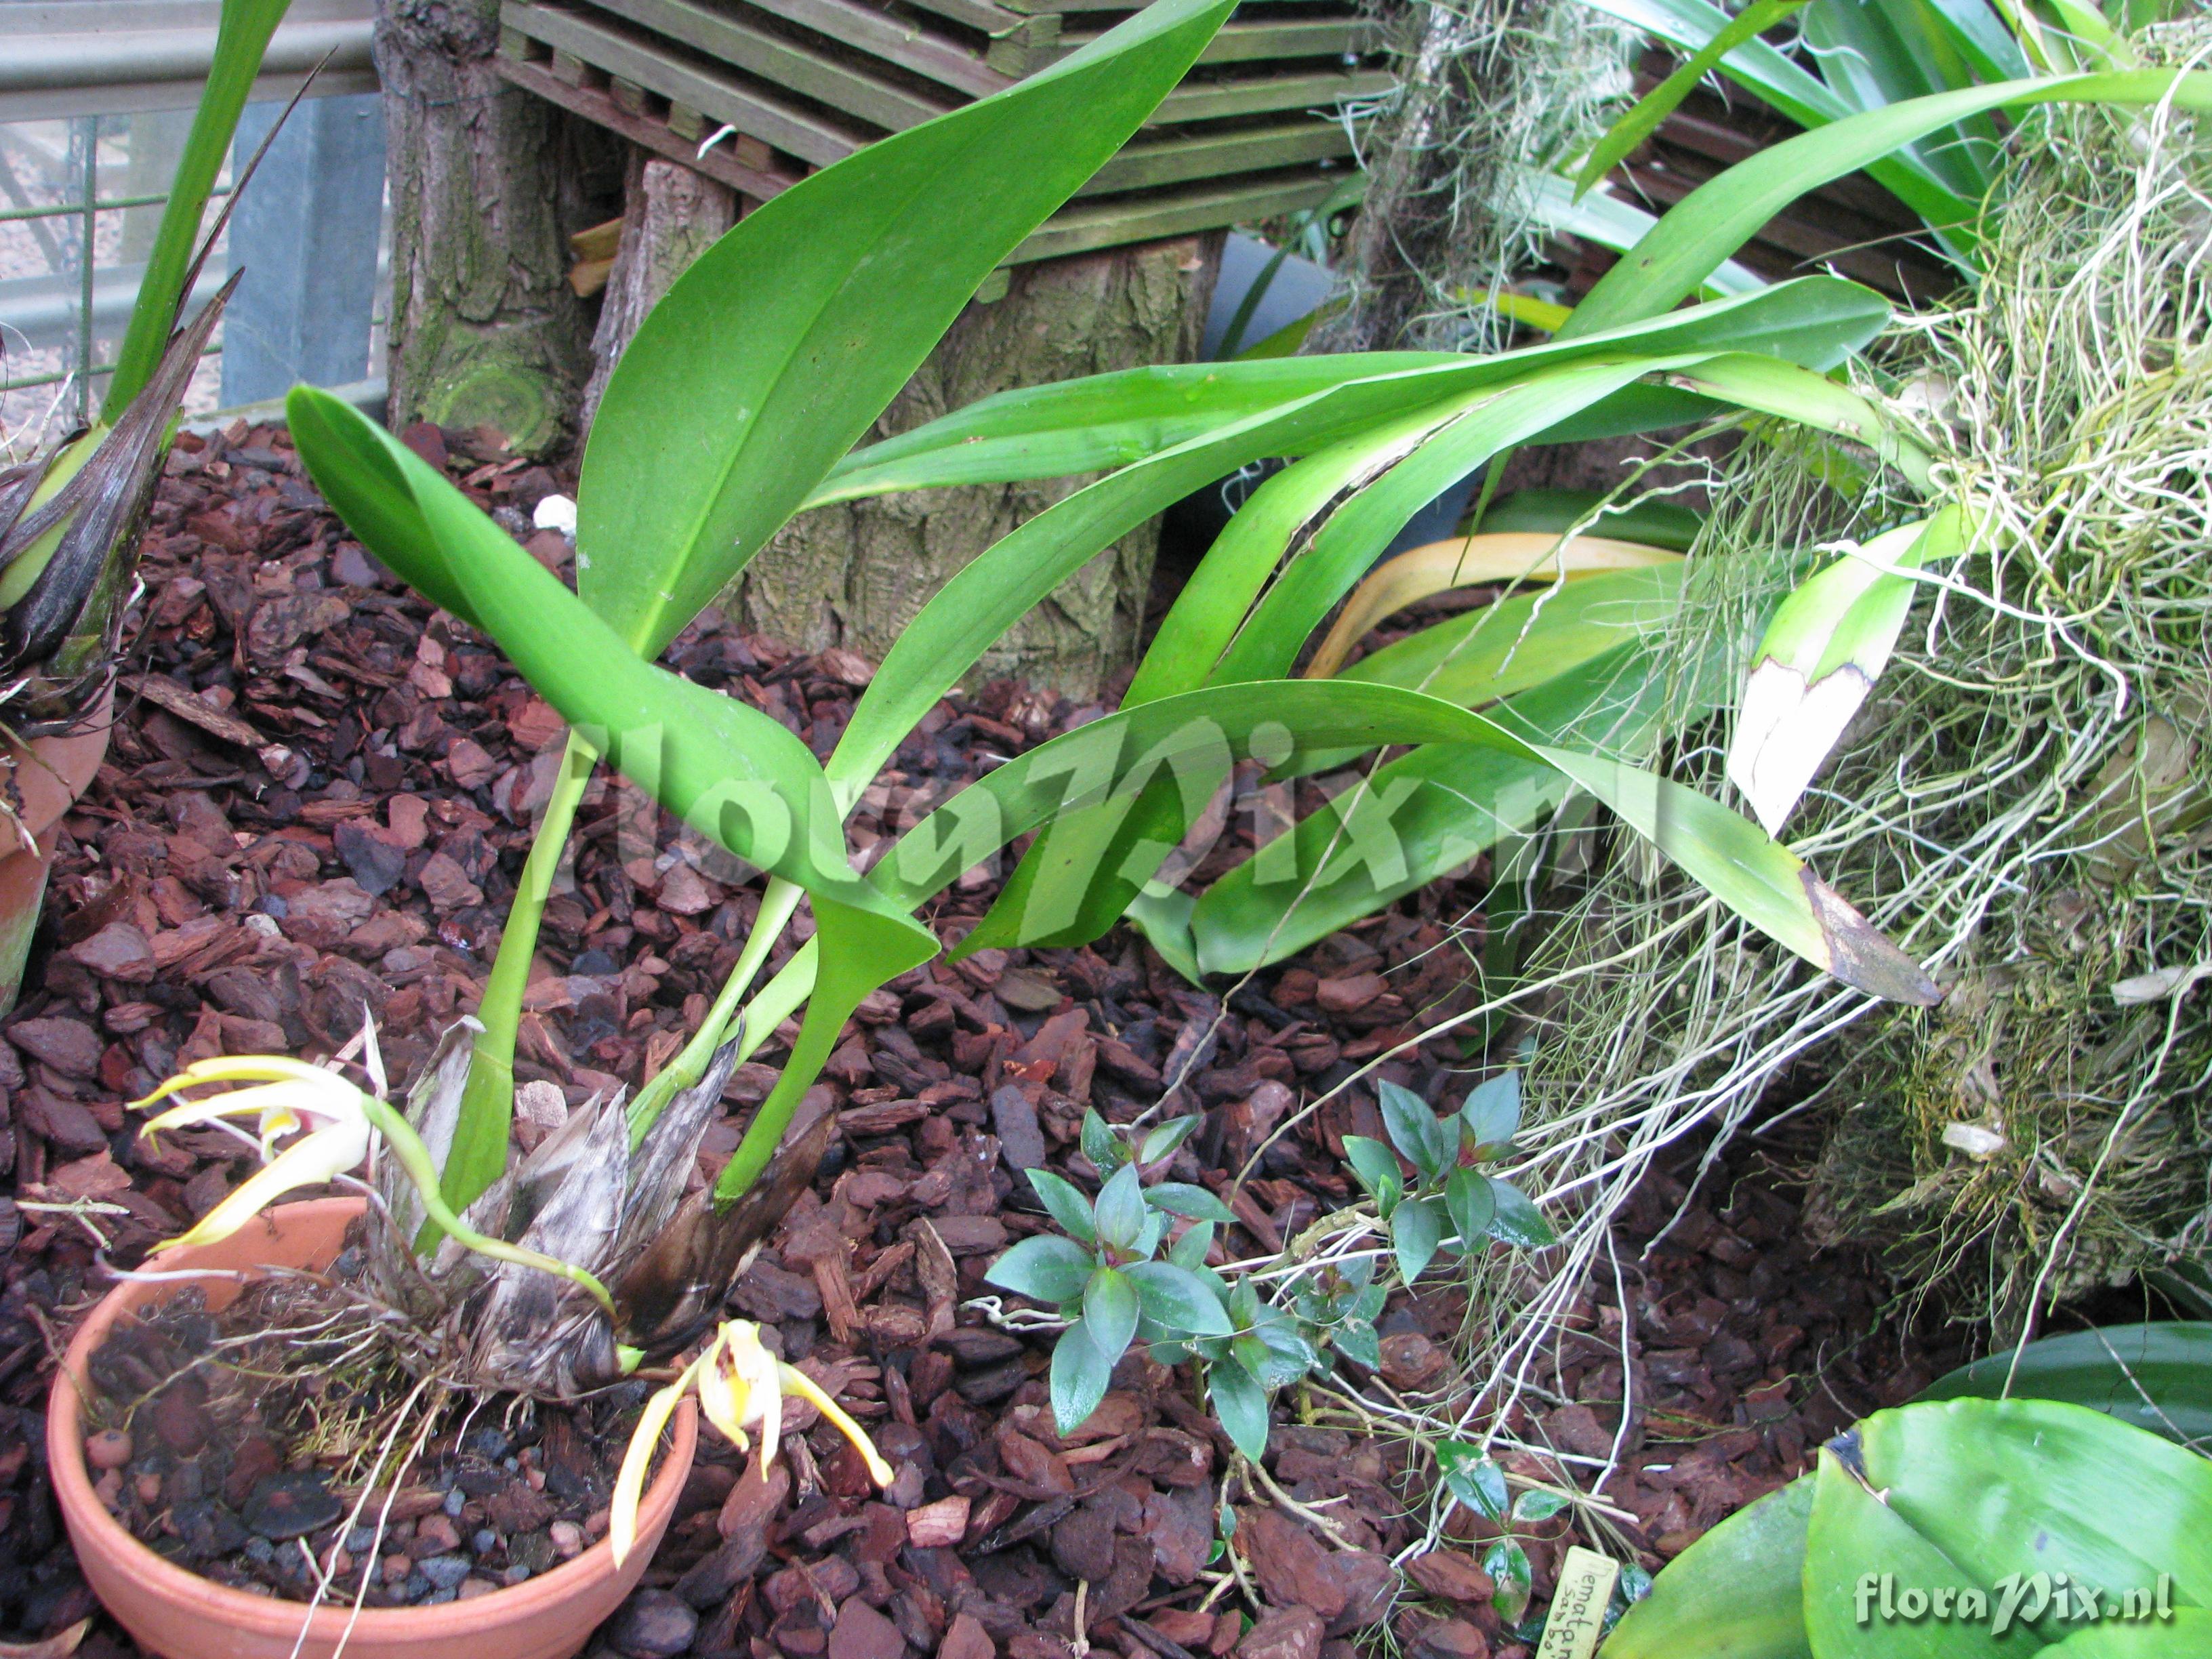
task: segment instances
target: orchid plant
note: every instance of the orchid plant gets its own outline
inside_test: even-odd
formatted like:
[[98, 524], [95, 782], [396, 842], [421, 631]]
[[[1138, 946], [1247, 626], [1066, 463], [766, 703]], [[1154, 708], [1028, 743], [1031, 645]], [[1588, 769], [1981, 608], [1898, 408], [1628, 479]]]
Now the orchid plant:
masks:
[[[252, 1117], [264, 1164], [186, 1232], [157, 1248], [167, 1251], [218, 1242], [234, 1234], [283, 1195], [302, 1188], [343, 1181], [367, 1158], [376, 1167], [367, 1190], [380, 1220], [391, 1222], [395, 1200], [411, 1197], [459, 1252], [575, 1285], [611, 1322], [617, 1312], [609, 1288], [594, 1273], [568, 1261], [481, 1232], [446, 1207], [432, 1153], [411, 1123], [381, 1097], [386, 1084], [371, 1028], [363, 1028], [363, 1067], [375, 1088], [364, 1091], [331, 1067], [273, 1055], [210, 1058], [195, 1062], [132, 1106], [143, 1110], [203, 1085], [248, 1085], [170, 1106], [142, 1126], [142, 1136]], [[768, 1352], [753, 1322], [722, 1322], [700, 1353], [647, 1400], [630, 1437], [611, 1498], [609, 1534], [617, 1565], [635, 1548], [638, 1508], [661, 1431], [685, 1394], [695, 1389], [706, 1417], [742, 1451], [757, 1430], [763, 1472], [777, 1452], [786, 1395], [804, 1398], [854, 1443], [878, 1485], [888, 1486], [894, 1476], [864, 1431], [811, 1377]], [[612, 1356], [619, 1373], [633, 1372], [645, 1356], [639, 1348], [621, 1346]], [[479, 1294], [483, 1285], [465, 1278], [461, 1283]], [[298, 1135], [280, 1152], [278, 1139]]]
[[[1541, 821], [1571, 792], [1593, 796], [1774, 945], [1870, 994], [1927, 1002], [1936, 988], [1796, 856], [1735, 811], [1627, 760], [1649, 742], [1664, 580], [1626, 604], [1530, 605], [1500, 633], [1437, 647], [1450, 672], [1291, 672], [1380, 550], [1441, 486], [1516, 443], [1659, 428], [1732, 406], [1810, 421], [1907, 467], [1918, 453], [1827, 373], [1884, 323], [1884, 301], [1823, 276], [1674, 312], [1698, 271], [1602, 328], [1492, 358], [1435, 353], [1267, 359], [1143, 370], [1000, 396], [890, 440], [854, 448], [990, 274], [1146, 121], [1226, 19], [1232, 0], [1161, 0], [1066, 58], [996, 95], [882, 141], [765, 203], [697, 259], [646, 319], [609, 382], [582, 465], [573, 592], [432, 466], [345, 404], [304, 387], [289, 399], [293, 438], [316, 485], [372, 554], [458, 620], [490, 636], [571, 730], [476, 1017], [452, 1030], [401, 1107], [288, 1060], [226, 1061], [165, 1085], [246, 1081], [241, 1096], [171, 1109], [156, 1124], [257, 1114], [268, 1164], [198, 1236], [374, 1152], [367, 1282], [439, 1342], [465, 1383], [569, 1401], [656, 1363], [681, 1361], [641, 1431], [647, 1443], [687, 1387], [726, 1430], [775, 1442], [781, 1391], [816, 1392], [718, 1313], [748, 1247], [810, 1177], [834, 1120], [783, 1146], [794, 1112], [863, 999], [941, 949], [920, 911], [963, 872], [1037, 831], [991, 914], [961, 945], [1082, 943], [1130, 914], [1186, 972], [1249, 969]], [[525, 1157], [510, 1146], [516, 1031], [544, 907], [586, 784], [602, 762], [767, 878], [754, 931], [689, 1044], [631, 1100], [595, 1097]], [[796, 511], [863, 494], [1108, 471], [983, 552], [924, 607], [885, 658], [826, 763], [767, 714], [657, 666], [654, 659]], [[1121, 709], [1005, 763], [936, 809], [861, 872], [848, 854], [842, 823], [882, 765], [1004, 629], [1103, 549], [1193, 488], [1265, 457], [1292, 459], [1223, 535], [1168, 617]], [[1410, 750], [1260, 855], [1215, 915], [1151, 884], [1162, 860], [1242, 763], [1296, 777], [1400, 744]], [[711, 1188], [692, 1187], [698, 1149], [732, 1067], [804, 1009], [778, 1081]], [[1153, 1297], [1146, 1340], [1188, 1346], [1223, 1334], [1206, 1297]], [[1679, 576], [1676, 559], [1584, 567], [1556, 547], [1553, 574], [1583, 581]], [[777, 973], [756, 983], [803, 902], [815, 930]], [[1134, 1329], [1120, 1264], [1103, 1260], [1115, 1336]], [[1114, 1203], [1158, 1244], [1147, 1212], [1173, 1205], [1116, 1189]], [[1095, 1404], [1110, 1357], [1067, 1398]]]

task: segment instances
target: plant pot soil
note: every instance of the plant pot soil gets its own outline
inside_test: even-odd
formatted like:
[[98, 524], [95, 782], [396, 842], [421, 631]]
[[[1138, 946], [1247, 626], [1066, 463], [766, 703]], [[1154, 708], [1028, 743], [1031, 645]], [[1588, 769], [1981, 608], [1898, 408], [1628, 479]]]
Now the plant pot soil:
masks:
[[91, 784], [108, 750], [112, 715], [112, 690], [102, 694], [80, 732], [21, 741], [0, 736], [0, 757], [7, 763], [6, 787], [15, 818], [0, 827], [0, 1015], [12, 1008], [19, 994], [26, 960], [40, 915], [58, 842], [56, 826]]
[[[218, 1584], [176, 1565], [130, 1534], [100, 1503], [85, 1461], [83, 1399], [91, 1358], [122, 1316], [176, 1293], [171, 1285], [123, 1284], [109, 1293], [77, 1330], [50, 1397], [46, 1427], [54, 1489], [85, 1576], [102, 1602], [144, 1647], [173, 1659], [317, 1659], [338, 1653], [408, 1655], [412, 1659], [568, 1659], [639, 1582], [670, 1520], [697, 1444], [696, 1413], [688, 1401], [677, 1416], [673, 1440], [640, 1507], [639, 1547], [619, 1570], [604, 1540], [559, 1567], [495, 1593], [428, 1607], [353, 1610], [340, 1600], [314, 1609]], [[179, 1253], [162, 1267], [248, 1270], [265, 1267], [321, 1267], [337, 1255], [347, 1225], [363, 1208], [358, 1199], [331, 1199], [285, 1206], [223, 1243]], [[211, 1279], [203, 1282], [210, 1308], [221, 1309], [239, 1292], [237, 1281]]]

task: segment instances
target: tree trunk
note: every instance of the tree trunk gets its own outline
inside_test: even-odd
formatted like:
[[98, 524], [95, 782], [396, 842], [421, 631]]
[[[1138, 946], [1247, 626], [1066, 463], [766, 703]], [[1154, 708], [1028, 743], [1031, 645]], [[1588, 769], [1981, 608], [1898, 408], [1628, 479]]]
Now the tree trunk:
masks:
[[1617, 114], [1632, 84], [1626, 65], [1638, 36], [1577, 0], [1476, 0], [1462, 6], [1437, 0], [1378, 0], [1375, 15], [1387, 32], [1399, 85], [1372, 112], [1360, 147], [1370, 179], [1337, 267], [1342, 308], [1316, 328], [1305, 349], [1322, 353], [1403, 349], [1495, 350], [1509, 343], [1512, 328], [1492, 301], [1536, 262], [1546, 238], [1527, 177], [1582, 154]]
[[[999, 391], [1144, 365], [1189, 361], [1195, 356], [1220, 252], [1218, 233], [1020, 265], [997, 302], [971, 304], [876, 426], [872, 437], [889, 437]], [[793, 521], [756, 557], [743, 580], [740, 607], [746, 624], [811, 651], [840, 645], [878, 661], [922, 605], [967, 562], [1088, 480], [1058, 480], [903, 493], [820, 509]], [[1134, 659], [1158, 538], [1156, 520], [1100, 553], [1003, 638], [978, 664], [978, 676], [1010, 675], [1085, 697], [1097, 695]]]
[[390, 347], [391, 408], [395, 426], [425, 418], [449, 427], [495, 426], [520, 453], [544, 453], [565, 439], [590, 363], [586, 313], [567, 283], [566, 233], [589, 222], [585, 194], [611, 155], [613, 141], [500, 78], [491, 63], [498, 36], [498, 0], [380, 0], [374, 47], [386, 101], [393, 240]]
[[587, 433], [612, 371], [647, 314], [694, 260], [736, 222], [738, 200], [730, 189], [680, 164], [632, 147], [625, 185], [623, 224], [591, 348], [594, 365], [582, 401], [579, 430]]

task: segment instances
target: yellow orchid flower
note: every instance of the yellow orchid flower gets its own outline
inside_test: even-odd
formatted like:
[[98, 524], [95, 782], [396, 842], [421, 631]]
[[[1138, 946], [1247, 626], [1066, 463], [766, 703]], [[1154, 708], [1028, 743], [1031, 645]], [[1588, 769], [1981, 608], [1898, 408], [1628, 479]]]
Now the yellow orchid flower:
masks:
[[[172, 1106], [143, 1125], [142, 1135], [256, 1113], [264, 1164], [186, 1233], [155, 1246], [157, 1251], [210, 1243], [228, 1237], [282, 1195], [301, 1188], [325, 1184], [363, 1163], [374, 1135], [366, 1104], [372, 1098], [333, 1072], [283, 1056], [234, 1056], [198, 1060], [132, 1105], [142, 1110], [185, 1088], [211, 1083], [246, 1082], [259, 1085]], [[277, 1139], [305, 1127], [308, 1133], [282, 1152], [273, 1152]]]
[[[587, 1292], [613, 1319], [614, 1305], [604, 1285], [590, 1273], [540, 1252], [489, 1237], [466, 1225], [442, 1199], [437, 1170], [426, 1146], [407, 1121], [385, 1102], [325, 1067], [280, 1055], [219, 1056], [195, 1062], [131, 1106], [143, 1110], [186, 1088], [222, 1082], [254, 1085], [208, 1098], [176, 1104], [142, 1126], [141, 1135], [255, 1114], [264, 1164], [185, 1234], [156, 1246], [157, 1251], [213, 1243], [228, 1237], [287, 1192], [331, 1182], [363, 1162], [375, 1140], [382, 1140], [421, 1196], [425, 1212], [457, 1242], [483, 1255], [535, 1268], [568, 1280]], [[278, 1139], [305, 1127], [309, 1132], [282, 1152], [273, 1151]], [[370, 1074], [382, 1086], [382, 1068], [371, 1050]]]
[[611, 1502], [609, 1533], [616, 1563], [622, 1564], [635, 1545], [638, 1511], [649, 1467], [661, 1431], [687, 1390], [696, 1387], [708, 1419], [743, 1450], [750, 1445], [749, 1431], [757, 1430], [761, 1438], [760, 1468], [764, 1472], [775, 1455], [781, 1436], [783, 1395], [794, 1395], [809, 1401], [860, 1453], [876, 1485], [888, 1487], [895, 1476], [865, 1431], [811, 1377], [773, 1357], [761, 1342], [757, 1325], [744, 1320], [723, 1322], [704, 1352], [647, 1401], [628, 1445]]

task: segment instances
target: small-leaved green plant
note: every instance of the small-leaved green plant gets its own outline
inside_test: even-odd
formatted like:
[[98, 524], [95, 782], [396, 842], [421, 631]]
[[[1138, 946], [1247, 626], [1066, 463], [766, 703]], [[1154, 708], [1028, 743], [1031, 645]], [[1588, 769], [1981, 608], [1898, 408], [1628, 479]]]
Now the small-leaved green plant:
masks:
[[[1391, 1234], [1401, 1273], [1409, 1284], [1425, 1272], [1441, 1248], [1471, 1255], [1492, 1240], [1535, 1249], [1556, 1242], [1553, 1231], [1534, 1204], [1517, 1187], [1485, 1169], [1510, 1152], [1521, 1118], [1520, 1073], [1508, 1069], [1474, 1089], [1457, 1113], [1440, 1118], [1418, 1094], [1386, 1080], [1376, 1086], [1389, 1144], [1355, 1134], [1345, 1136], [1346, 1154]], [[1413, 1168], [1410, 1182], [1400, 1168], [1400, 1157]]]

